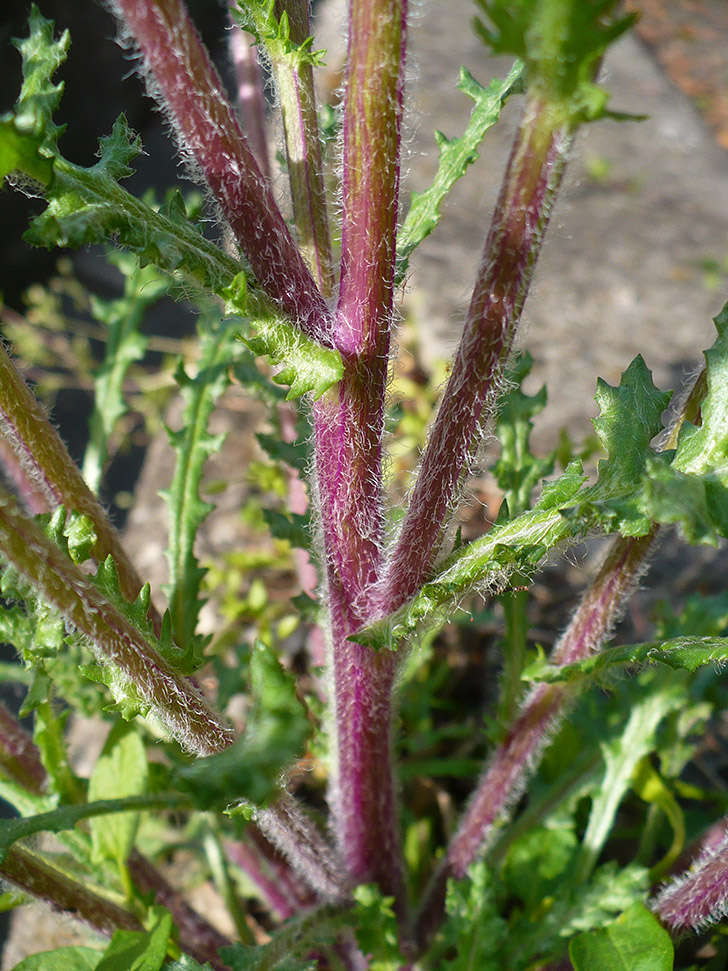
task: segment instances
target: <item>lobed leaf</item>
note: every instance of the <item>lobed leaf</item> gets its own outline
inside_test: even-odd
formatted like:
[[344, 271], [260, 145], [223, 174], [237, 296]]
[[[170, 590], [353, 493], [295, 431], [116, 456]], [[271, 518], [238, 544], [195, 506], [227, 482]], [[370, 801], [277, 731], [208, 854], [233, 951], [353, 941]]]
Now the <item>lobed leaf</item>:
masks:
[[573, 462], [559, 478], [545, 486], [541, 497], [533, 509], [507, 522], [496, 524], [487, 534], [459, 549], [446, 560], [436, 577], [424, 585], [415, 596], [398, 610], [358, 631], [350, 639], [369, 646], [394, 648], [424, 621], [429, 624], [444, 621], [456, 608], [465, 593], [477, 585], [503, 589], [508, 577], [516, 571], [531, 571], [555, 545], [583, 530], [582, 524], [562, 516], [560, 509], [569, 504], [586, 479], [579, 462]]
[[458, 88], [475, 101], [466, 130], [461, 137], [448, 138], [440, 132], [435, 133], [439, 151], [438, 169], [431, 186], [422, 193], [413, 193], [408, 213], [398, 233], [397, 249], [396, 282], [401, 283], [405, 276], [410, 256], [416, 248], [433, 230], [441, 219], [440, 206], [455, 184], [478, 158], [478, 148], [486, 133], [497, 121], [504, 103], [511, 94], [521, 90], [523, 63], [516, 62], [505, 79], [495, 79], [485, 88], [466, 69], [461, 67]]
[[531, 504], [531, 494], [539, 482], [553, 472], [555, 455], [540, 459], [534, 455], [530, 445], [530, 437], [533, 426], [532, 419], [544, 409], [546, 402], [546, 389], [544, 385], [535, 395], [529, 396], [522, 391], [521, 385], [531, 370], [533, 361], [529, 353], [518, 354], [507, 375], [507, 380], [514, 383], [514, 387], [504, 395], [500, 403], [496, 425], [496, 433], [501, 445], [501, 454], [493, 469], [499, 486], [504, 492], [505, 511], [512, 517], [527, 510]]
[[265, 48], [272, 61], [277, 61], [285, 58], [298, 70], [307, 65], [320, 67], [326, 54], [326, 50], [313, 50], [313, 37], [307, 37], [300, 43], [296, 43], [291, 36], [291, 26], [288, 13], [285, 9], [277, 17], [276, 10], [279, 5], [273, 0], [244, 0], [233, 7], [233, 12], [241, 27], [253, 35], [257, 44]]
[[311, 392], [316, 400], [343, 377], [343, 364], [341, 356], [337, 350], [323, 346], [306, 335], [276, 311], [266, 299], [248, 291], [243, 274], [239, 274], [221, 293], [227, 300], [226, 313], [234, 316], [243, 326], [240, 338], [256, 356], [266, 356], [277, 369], [272, 378], [276, 383], [290, 386], [285, 399], [292, 399]]
[[660, 663], [676, 670], [680, 668], [694, 673], [699, 667], [711, 664], [721, 667], [728, 661], [728, 638], [712, 636], [692, 636], [687, 635], [663, 640], [608, 648], [579, 662], [562, 666], [549, 665], [542, 660], [535, 661], [523, 670], [522, 679], [528, 681], [555, 683], [571, 683], [594, 677], [610, 669], [636, 665]]
[[209, 434], [208, 423], [216, 403], [228, 386], [230, 366], [235, 357], [236, 329], [229, 321], [215, 321], [208, 315], [200, 326], [201, 355], [196, 376], [190, 380], [180, 363], [176, 376], [186, 402], [182, 428], [177, 431], [168, 430], [169, 439], [177, 454], [174, 474], [170, 488], [160, 493], [167, 503], [169, 512], [169, 544], [166, 552], [170, 571], [170, 582], [165, 588], [168, 598], [173, 639], [183, 651], [188, 674], [201, 665], [205, 640], [196, 635], [196, 628], [203, 601], [199, 596], [201, 584], [206, 572], [199, 564], [194, 552], [195, 538], [202, 523], [214, 507], [200, 498], [199, 489], [207, 459], [221, 448], [224, 436]]
[[607, 48], [633, 24], [636, 15], [616, 16], [617, 0], [475, 0], [485, 19], [475, 19], [476, 32], [495, 54], [511, 54], [525, 61], [525, 83], [539, 92], [556, 108], [561, 109], [573, 124], [605, 116], [608, 94], [594, 82], [595, 71]]
[[144, 356], [149, 340], [139, 331], [147, 309], [168, 292], [171, 282], [151, 266], [141, 267], [137, 258], [130, 254], [120, 253], [110, 258], [124, 273], [124, 292], [121, 298], [106, 301], [92, 295], [91, 308], [93, 316], [108, 329], [104, 358], [94, 377], [94, 406], [89, 425], [89, 440], [83, 460], [83, 474], [92, 492], [98, 492], [108, 452], [108, 444], [118, 421], [128, 410], [123, 394], [123, 384], [130, 365]]

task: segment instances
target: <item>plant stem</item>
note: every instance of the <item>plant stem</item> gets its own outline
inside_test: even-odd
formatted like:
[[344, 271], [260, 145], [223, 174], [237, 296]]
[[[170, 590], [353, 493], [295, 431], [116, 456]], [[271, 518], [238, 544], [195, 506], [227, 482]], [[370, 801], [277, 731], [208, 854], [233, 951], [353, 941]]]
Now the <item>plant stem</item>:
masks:
[[236, 93], [236, 102], [244, 130], [262, 174], [270, 182], [271, 175], [265, 124], [265, 101], [263, 93], [262, 73], [254, 47], [253, 38], [238, 25], [233, 14], [236, 4], [235, 0], [228, 0], [230, 26], [229, 39], [229, 47], [237, 84]]
[[[417, 919], [415, 937], [419, 947], [424, 948], [442, 920], [447, 882], [451, 878], [461, 879], [492, 836], [495, 824], [520, 796], [528, 776], [537, 767], [539, 759], [573, 695], [565, 684], [539, 684], [531, 689], [505, 740], [496, 750], [472, 798], [428, 889]], [[554, 664], [568, 664], [585, 658], [597, 650], [606, 638], [625, 600], [630, 594], [643, 570], [658, 529], [654, 527], [647, 535], [636, 539], [619, 537], [613, 543], [601, 568], [586, 593], [571, 622], [554, 649], [552, 659]]]
[[510, 591], [501, 595], [500, 599], [504, 610], [506, 625], [506, 634], [504, 640], [504, 665], [500, 685], [500, 695], [498, 713], [499, 722], [508, 725], [516, 714], [523, 692], [524, 685], [520, 678], [526, 658], [528, 627], [527, 611], [528, 595], [526, 591]]
[[[312, 65], [295, 57], [284, 57], [272, 59], [279, 92], [286, 148], [287, 165], [298, 243], [306, 262], [324, 297], [329, 297], [333, 290], [334, 280], [321, 150]], [[308, 0], [278, 0], [276, 7], [278, 13], [284, 10], [288, 15], [291, 42], [301, 45], [311, 34]]]
[[391, 745], [394, 657], [347, 641], [347, 636], [360, 627], [369, 610], [367, 591], [377, 578], [380, 566], [383, 524], [381, 462], [384, 405], [393, 303], [400, 136], [406, 27], [406, 0], [349, 0], [350, 26], [344, 111], [342, 257], [340, 291], [336, 317], [336, 344], [345, 360], [345, 374], [337, 389], [315, 405], [316, 471], [327, 566], [331, 640], [330, 669], [333, 683], [334, 753], [331, 799], [337, 845], [353, 882], [376, 880], [383, 892], [394, 897], [400, 918], [406, 910], [404, 874], [398, 823]]
[[152, 91], [161, 95], [162, 103], [177, 131], [182, 145], [204, 178], [248, 261], [259, 284], [267, 293], [306, 334], [326, 342], [330, 329], [329, 312], [296, 246], [273, 196], [271, 187], [258, 165], [225, 94], [219, 78], [181, 0], [114, 0], [114, 7], [140, 49], [153, 80]]
[[[68, 511], [75, 511], [87, 516], [93, 525], [97, 538], [93, 551], [94, 558], [98, 564], [111, 555], [116, 562], [122, 594], [132, 603], [142, 587], [142, 582], [123, 548], [119, 537], [97, 499], [91, 492], [61, 439], [37, 400], [28, 388], [4, 348], [0, 345], [0, 434], [16, 458], [15, 479], [23, 484], [21, 495], [32, 512], [51, 511], [63, 504]], [[155, 627], [160, 619], [154, 615]]]
[[71, 879], [46, 863], [39, 857], [20, 847], [11, 847], [0, 865], [0, 875], [9, 882], [52, 906], [75, 916], [103, 935], [110, 936], [118, 929], [137, 931], [144, 930], [134, 915], [86, 888], [83, 884]]
[[441, 539], [443, 526], [457, 499], [457, 495], [484, 423], [488, 421], [513, 340], [572, 142], [574, 128], [535, 94], [527, 97], [524, 114], [514, 142], [492, 222], [485, 245], [463, 333], [446, 390], [430, 434], [407, 513], [379, 593], [381, 614], [390, 613], [413, 595], [426, 579]]
[[30, 736], [4, 705], [0, 702], [0, 767], [13, 781], [34, 795], [41, 795], [46, 781], [46, 772], [42, 763], [38, 749]]
[[11, 496], [0, 494], [0, 549], [3, 558], [19, 572], [45, 604], [54, 606], [74, 628], [89, 637], [93, 648], [102, 662], [114, 665], [131, 682], [176, 739], [190, 751], [202, 756], [220, 751], [233, 741], [232, 732], [211, 709], [194, 684], [174, 671], [137, 630], [99, 591], [91, 579], [83, 574], [45, 535], [36, 523], [19, 513]]

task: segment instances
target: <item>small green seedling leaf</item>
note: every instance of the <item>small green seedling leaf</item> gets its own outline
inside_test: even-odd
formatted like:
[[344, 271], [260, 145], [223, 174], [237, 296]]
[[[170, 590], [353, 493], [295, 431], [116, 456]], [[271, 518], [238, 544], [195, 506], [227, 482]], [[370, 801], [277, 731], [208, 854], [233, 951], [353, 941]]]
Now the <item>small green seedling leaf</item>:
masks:
[[171, 914], [159, 907], [159, 916], [149, 931], [138, 931], [119, 930], [115, 932], [109, 945], [104, 952], [101, 960], [96, 967], [96, 971], [160, 971], [165, 960], [168, 945], [173, 927]]
[[[97, 761], [89, 781], [88, 796], [89, 801], [113, 798], [123, 798], [142, 794], [146, 791], [148, 772], [145, 748], [134, 726], [119, 721], [113, 728]], [[96, 861], [112, 860], [123, 873], [128, 856], [133, 848], [140, 819], [139, 812], [126, 812], [122, 814], [91, 818], [91, 827], [93, 854]]]
[[587, 932], [574, 938], [569, 944], [569, 956], [576, 971], [672, 971], [674, 958], [674, 951], [669, 934], [643, 904], [638, 902], [633, 905], [608, 926]]
[[495, 79], [485, 88], [464, 68], [460, 69], [459, 89], [475, 102], [468, 125], [463, 135], [458, 138], [448, 138], [440, 132], [435, 133], [439, 149], [438, 170], [431, 186], [422, 193], [413, 193], [410, 208], [398, 235], [396, 280], [399, 284], [404, 278], [412, 252], [436, 227], [441, 218], [440, 207], [455, 184], [478, 158], [478, 148], [486, 133], [497, 121], [504, 103], [511, 94], [521, 90], [523, 67], [522, 62], [516, 62], [505, 79]]
[[100, 951], [91, 948], [80, 946], [68, 946], [49, 951], [39, 952], [24, 959], [14, 966], [13, 971], [95, 971], [98, 967], [103, 955]]

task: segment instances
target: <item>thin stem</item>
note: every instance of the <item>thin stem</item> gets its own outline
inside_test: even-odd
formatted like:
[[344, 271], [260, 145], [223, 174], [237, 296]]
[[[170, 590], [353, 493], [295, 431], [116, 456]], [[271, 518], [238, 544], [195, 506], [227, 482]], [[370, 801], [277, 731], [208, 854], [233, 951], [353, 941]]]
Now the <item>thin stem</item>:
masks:
[[85, 922], [98, 932], [109, 937], [118, 929], [137, 931], [144, 930], [135, 916], [107, 899], [87, 889], [83, 884], [72, 879], [46, 863], [39, 857], [25, 849], [11, 846], [0, 866], [0, 875], [6, 880], [35, 897], [45, 901], [53, 907], [66, 912]]
[[256, 826], [250, 826], [246, 831], [246, 842], [226, 842], [224, 847], [227, 857], [235, 866], [239, 867], [256, 887], [262, 900], [280, 920], [285, 920], [305, 908], [310, 907], [315, 903], [316, 898], [312, 892], [299, 883], [288, 864], [274, 847]]
[[572, 142], [572, 127], [535, 95], [530, 95], [515, 140], [485, 245], [465, 325], [449, 381], [428, 441], [405, 520], [380, 590], [381, 614], [389, 613], [411, 597], [427, 577], [440, 542], [443, 526], [457, 499], [458, 492], [484, 422], [488, 421], [510, 350]]
[[181, 0], [114, 0], [114, 7], [140, 49], [152, 80], [151, 91], [161, 96], [162, 103], [177, 131], [182, 145], [204, 178], [248, 261], [259, 284], [303, 331], [314, 338], [326, 341], [330, 330], [329, 312], [296, 246], [273, 196], [271, 186], [261, 171], [227, 99], [216, 71]]
[[336, 317], [336, 343], [345, 360], [345, 374], [337, 389], [315, 405], [316, 472], [326, 556], [331, 635], [330, 666], [333, 681], [334, 761], [330, 798], [338, 847], [353, 881], [376, 880], [384, 892], [394, 896], [399, 915], [406, 913], [405, 890], [391, 747], [394, 657], [348, 642], [346, 637], [361, 626], [369, 611], [367, 592], [379, 574], [383, 527], [381, 461], [384, 404], [394, 292], [395, 244], [407, 0], [351, 0], [344, 120], [342, 258], [340, 291]]
[[340, 902], [348, 898], [349, 881], [343, 864], [296, 801], [284, 793], [272, 807], [258, 811], [255, 816], [256, 827], [263, 837], [285, 857], [291, 868], [315, 893], [319, 900], [330, 902]]
[[235, 0], [229, 0], [228, 6], [230, 23], [229, 46], [237, 83], [236, 92], [236, 103], [244, 130], [262, 174], [270, 182], [271, 176], [265, 121], [265, 104], [262, 73], [254, 47], [253, 37], [238, 26], [233, 15], [236, 4]]
[[93, 551], [94, 559], [100, 564], [111, 554], [117, 566], [122, 594], [131, 602], [135, 600], [142, 586], [142, 582], [121, 544], [120, 538], [97, 499], [91, 492], [61, 439], [37, 400], [28, 388], [4, 348], [0, 344], [0, 434], [18, 463], [12, 469], [15, 480], [21, 483], [21, 495], [31, 512], [52, 511], [60, 505], [87, 516], [93, 525], [97, 538]]
[[30, 736], [4, 705], [0, 703], [0, 767], [13, 781], [34, 795], [41, 795], [44, 789], [46, 780], [46, 772], [41, 760], [38, 749]]
[[[419, 946], [424, 948], [442, 919], [447, 881], [451, 878], [462, 878], [494, 833], [495, 824], [519, 798], [529, 775], [536, 769], [541, 755], [573, 695], [567, 686], [558, 684], [540, 684], [531, 689], [504, 742], [497, 748], [472, 798], [428, 889], [418, 916], [415, 936]], [[569, 664], [585, 658], [597, 650], [608, 636], [611, 627], [645, 567], [645, 561], [659, 529], [654, 526], [650, 533], [637, 539], [616, 538], [601, 568], [586, 593], [569, 626], [554, 648], [552, 657], [555, 664]]]
[[[285, 139], [287, 164], [297, 237], [303, 256], [323, 295], [328, 298], [333, 292], [334, 280], [320, 137], [312, 65], [300, 58], [284, 56], [273, 60], [280, 100]], [[285, 11], [289, 20], [291, 42], [301, 45], [311, 34], [308, 0], [278, 0], [277, 12]]]
[[523, 692], [524, 686], [520, 676], [526, 660], [528, 625], [527, 612], [528, 596], [527, 591], [507, 591], [500, 598], [504, 611], [506, 623], [506, 634], [504, 640], [504, 666], [500, 685], [501, 695], [499, 701], [499, 721], [504, 724], [508, 724], [516, 714]]

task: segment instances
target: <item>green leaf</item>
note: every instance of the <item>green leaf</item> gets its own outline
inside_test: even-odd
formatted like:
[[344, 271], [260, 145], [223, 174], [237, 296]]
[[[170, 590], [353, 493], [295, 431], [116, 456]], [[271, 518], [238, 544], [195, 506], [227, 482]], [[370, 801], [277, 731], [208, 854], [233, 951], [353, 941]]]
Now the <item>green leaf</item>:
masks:
[[312, 549], [311, 519], [310, 514], [282, 513], [278, 511], [269, 509], [263, 509], [262, 514], [265, 521], [268, 526], [273, 537], [287, 541], [293, 546], [308, 551]]
[[593, 515], [597, 523], [606, 531], [618, 530], [624, 536], [644, 536], [651, 528], [651, 519], [643, 512], [639, 499], [639, 484], [643, 477], [648, 458], [655, 455], [648, 445], [662, 428], [661, 417], [670, 400], [670, 393], [660, 392], [655, 386], [650, 372], [641, 356], [637, 356], [623, 374], [619, 386], [614, 387], [599, 378], [596, 397], [601, 413], [593, 422], [601, 444], [609, 456], [598, 465], [598, 480], [595, 485], [583, 491], [572, 505], [580, 515]]
[[18, 100], [15, 107], [15, 125], [18, 132], [37, 140], [40, 154], [48, 159], [57, 153], [57, 140], [65, 128], [53, 124], [52, 116], [60, 101], [64, 87], [62, 83], [56, 85], [52, 83], [53, 74], [65, 62], [70, 44], [70, 35], [66, 30], [57, 41], [53, 39], [54, 22], [44, 18], [34, 3], [29, 14], [29, 36], [14, 42], [23, 60], [23, 82]]
[[273, 377], [274, 382], [290, 386], [286, 398], [293, 399], [309, 392], [317, 399], [342, 378], [343, 362], [338, 351], [321, 345], [303, 333], [273, 308], [269, 301], [259, 295], [249, 292], [243, 275], [239, 275], [220, 293], [226, 300], [226, 314], [235, 316], [243, 327], [240, 337], [255, 355], [267, 357], [277, 370]]
[[314, 37], [307, 37], [300, 43], [295, 43], [291, 38], [291, 28], [288, 12], [284, 9], [277, 17], [275, 0], [247, 0], [233, 8], [232, 12], [242, 28], [252, 34], [257, 44], [263, 46], [274, 63], [285, 58], [298, 71], [307, 64], [314, 67], [322, 65], [326, 50], [313, 50]]
[[[88, 795], [89, 801], [114, 798], [123, 798], [142, 794], [146, 791], [148, 774], [145, 746], [135, 728], [123, 722], [117, 722], [108, 737], [89, 780]], [[91, 818], [93, 856], [96, 862], [107, 860], [114, 861], [122, 871], [133, 848], [140, 819], [139, 813], [127, 812], [121, 814]]]
[[229, 805], [241, 800], [258, 805], [266, 803], [277, 790], [282, 771], [303, 751], [311, 729], [303, 706], [297, 695], [294, 677], [283, 668], [273, 651], [261, 641], [257, 641], [250, 654], [251, 695], [254, 703], [243, 735], [221, 753], [201, 759], [178, 770], [180, 784], [194, 793], [196, 801], [203, 805]]
[[355, 888], [353, 895], [356, 905], [354, 917], [356, 939], [362, 953], [368, 958], [367, 965], [372, 971], [397, 971], [405, 963], [398, 944], [399, 937], [397, 921], [393, 908], [394, 898], [383, 896], [380, 890], [373, 884], [362, 884]]
[[44, 158], [39, 154], [40, 148], [40, 141], [31, 135], [23, 135], [16, 130], [14, 119], [6, 117], [0, 118], [0, 182], [7, 176], [17, 172], [22, 173], [27, 176], [35, 182], [46, 185], [51, 181], [53, 174], [53, 166], [50, 160]]
[[475, 102], [466, 130], [461, 137], [449, 139], [440, 132], [436, 132], [439, 154], [438, 170], [431, 186], [422, 193], [413, 193], [410, 208], [398, 235], [396, 280], [399, 284], [404, 278], [412, 251], [433, 231], [440, 219], [440, 207], [454, 185], [478, 158], [478, 148], [487, 131], [497, 122], [504, 103], [511, 94], [521, 89], [523, 65], [517, 61], [505, 79], [493, 79], [486, 89], [466, 69], [461, 67], [458, 88]]
[[522, 680], [553, 683], [578, 681], [585, 678], [590, 678], [614, 668], [658, 662], [674, 669], [684, 669], [692, 673], [702, 666], [713, 664], [719, 666], [728, 661], [728, 638], [723, 637], [683, 635], [679, 637], [608, 648], [579, 662], [561, 666], [550, 665], [542, 659], [532, 662], [522, 673]]
[[650, 911], [641, 903], [635, 903], [612, 923], [605, 927], [579, 935], [569, 943], [569, 956], [576, 971], [669, 971], [673, 968], [674, 952], [670, 936]]
[[499, 405], [496, 433], [501, 445], [501, 455], [493, 469], [499, 486], [503, 491], [508, 513], [511, 517], [525, 511], [530, 507], [532, 491], [541, 480], [552, 473], [554, 466], [554, 455], [541, 459], [533, 455], [530, 445], [530, 437], [533, 426], [533, 418], [545, 408], [547, 395], [545, 385], [533, 396], [526, 395], [522, 390], [521, 385], [531, 370], [533, 362], [530, 354], [524, 353], [517, 356], [506, 377], [515, 386], [504, 395]]
[[560, 507], [569, 505], [585, 480], [580, 463], [575, 461], [559, 478], [545, 486], [541, 497], [533, 509], [505, 523], [497, 524], [484, 536], [459, 549], [446, 560], [437, 576], [422, 587], [418, 594], [398, 610], [352, 635], [350, 640], [377, 648], [393, 648], [425, 621], [429, 624], [442, 622], [456, 609], [464, 594], [473, 589], [503, 589], [509, 576], [516, 571], [531, 571], [554, 546], [573, 535], [578, 535], [584, 526], [561, 516]]
[[455, 956], [440, 958], [440, 966], [451, 971], [498, 971], [503, 966], [499, 959], [499, 952], [508, 930], [507, 922], [499, 915], [494, 890], [492, 873], [484, 862], [480, 861], [470, 866], [467, 879], [458, 881], [452, 880], [448, 881], [445, 906], [446, 918], [439, 935], [442, 945], [438, 942], [438, 949]]
[[68, 946], [37, 953], [24, 959], [14, 966], [13, 971], [96, 971], [103, 956], [98, 950], [81, 946]]
[[104, 300], [92, 295], [91, 308], [94, 317], [108, 329], [104, 358], [94, 377], [94, 406], [89, 425], [90, 436], [83, 462], [83, 475], [91, 490], [97, 494], [108, 453], [108, 444], [118, 421], [128, 410], [123, 393], [124, 380], [131, 364], [143, 358], [149, 340], [140, 331], [147, 310], [169, 290], [170, 281], [152, 266], [140, 267], [138, 258], [129, 253], [119, 253], [108, 257], [124, 274], [124, 292], [122, 297], [112, 300]]
[[201, 568], [194, 552], [194, 544], [199, 527], [214, 507], [201, 499], [199, 492], [206, 460], [221, 448], [225, 436], [209, 434], [208, 424], [217, 401], [229, 385], [229, 367], [235, 356], [235, 329], [230, 322], [221, 322], [208, 316], [202, 320], [200, 328], [201, 358], [196, 376], [190, 380], [180, 365], [177, 371], [177, 379], [186, 402], [182, 428], [178, 431], [168, 431], [170, 441], [177, 454], [174, 474], [170, 488], [160, 493], [167, 503], [169, 512], [169, 544], [166, 553], [170, 571], [170, 582], [164, 589], [168, 596], [173, 638], [181, 649], [185, 673], [191, 673], [202, 665], [205, 640], [195, 633], [203, 601], [199, 595], [201, 583], [206, 571]]
[[257, 433], [256, 438], [261, 447], [272, 460], [278, 462], [283, 462], [300, 473], [305, 473], [310, 457], [309, 449], [305, 441], [287, 442], [277, 437], [262, 433]]
[[187, 218], [184, 206], [170, 205], [161, 208], [137, 198], [122, 188], [116, 180], [130, 174], [129, 159], [140, 150], [140, 143], [131, 135], [124, 117], [120, 116], [115, 123], [111, 136], [100, 140], [101, 159], [89, 169], [77, 166], [58, 156], [54, 162], [54, 177], [46, 191], [48, 206], [33, 222], [24, 237], [30, 244], [49, 248], [57, 246], [81, 247], [115, 240], [117, 244], [137, 254], [143, 264], [151, 263], [178, 279], [184, 287], [202, 288], [214, 292], [221, 291], [240, 270], [239, 264], [203, 236], [197, 226]]
[[35, 709], [33, 739], [38, 749], [48, 777], [48, 790], [65, 802], [80, 802], [83, 798], [83, 786], [73, 771], [68, 760], [64, 736], [64, 727], [67, 720], [68, 711], [57, 717], [52, 706], [47, 700], [39, 703]]
[[159, 916], [150, 931], [138, 931], [116, 930], [95, 971], [160, 971], [164, 962], [170, 937], [173, 927], [171, 914], [158, 907]]
[[593, 795], [589, 819], [583, 838], [575, 880], [585, 879], [590, 873], [610, 833], [618, 807], [629, 786], [638, 763], [656, 747], [656, 731], [665, 717], [686, 703], [686, 693], [684, 682], [671, 675], [659, 680], [655, 679], [650, 682], [651, 690], [632, 706], [629, 718], [621, 734], [600, 744], [606, 769], [599, 790]]
[[475, 20], [476, 32], [495, 54], [511, 54], [525, 61], [527, 86], [535, 89], [551, 103], [552, 108], [562, 110], [566, 120], [573, 123], [599, 118], [606, 114], [607, 93], [593, 82], [595, 71], [607, 48], [633, 24], [636, 15], [614, 16], [617, 0], [475, 0], [486, 20]]

